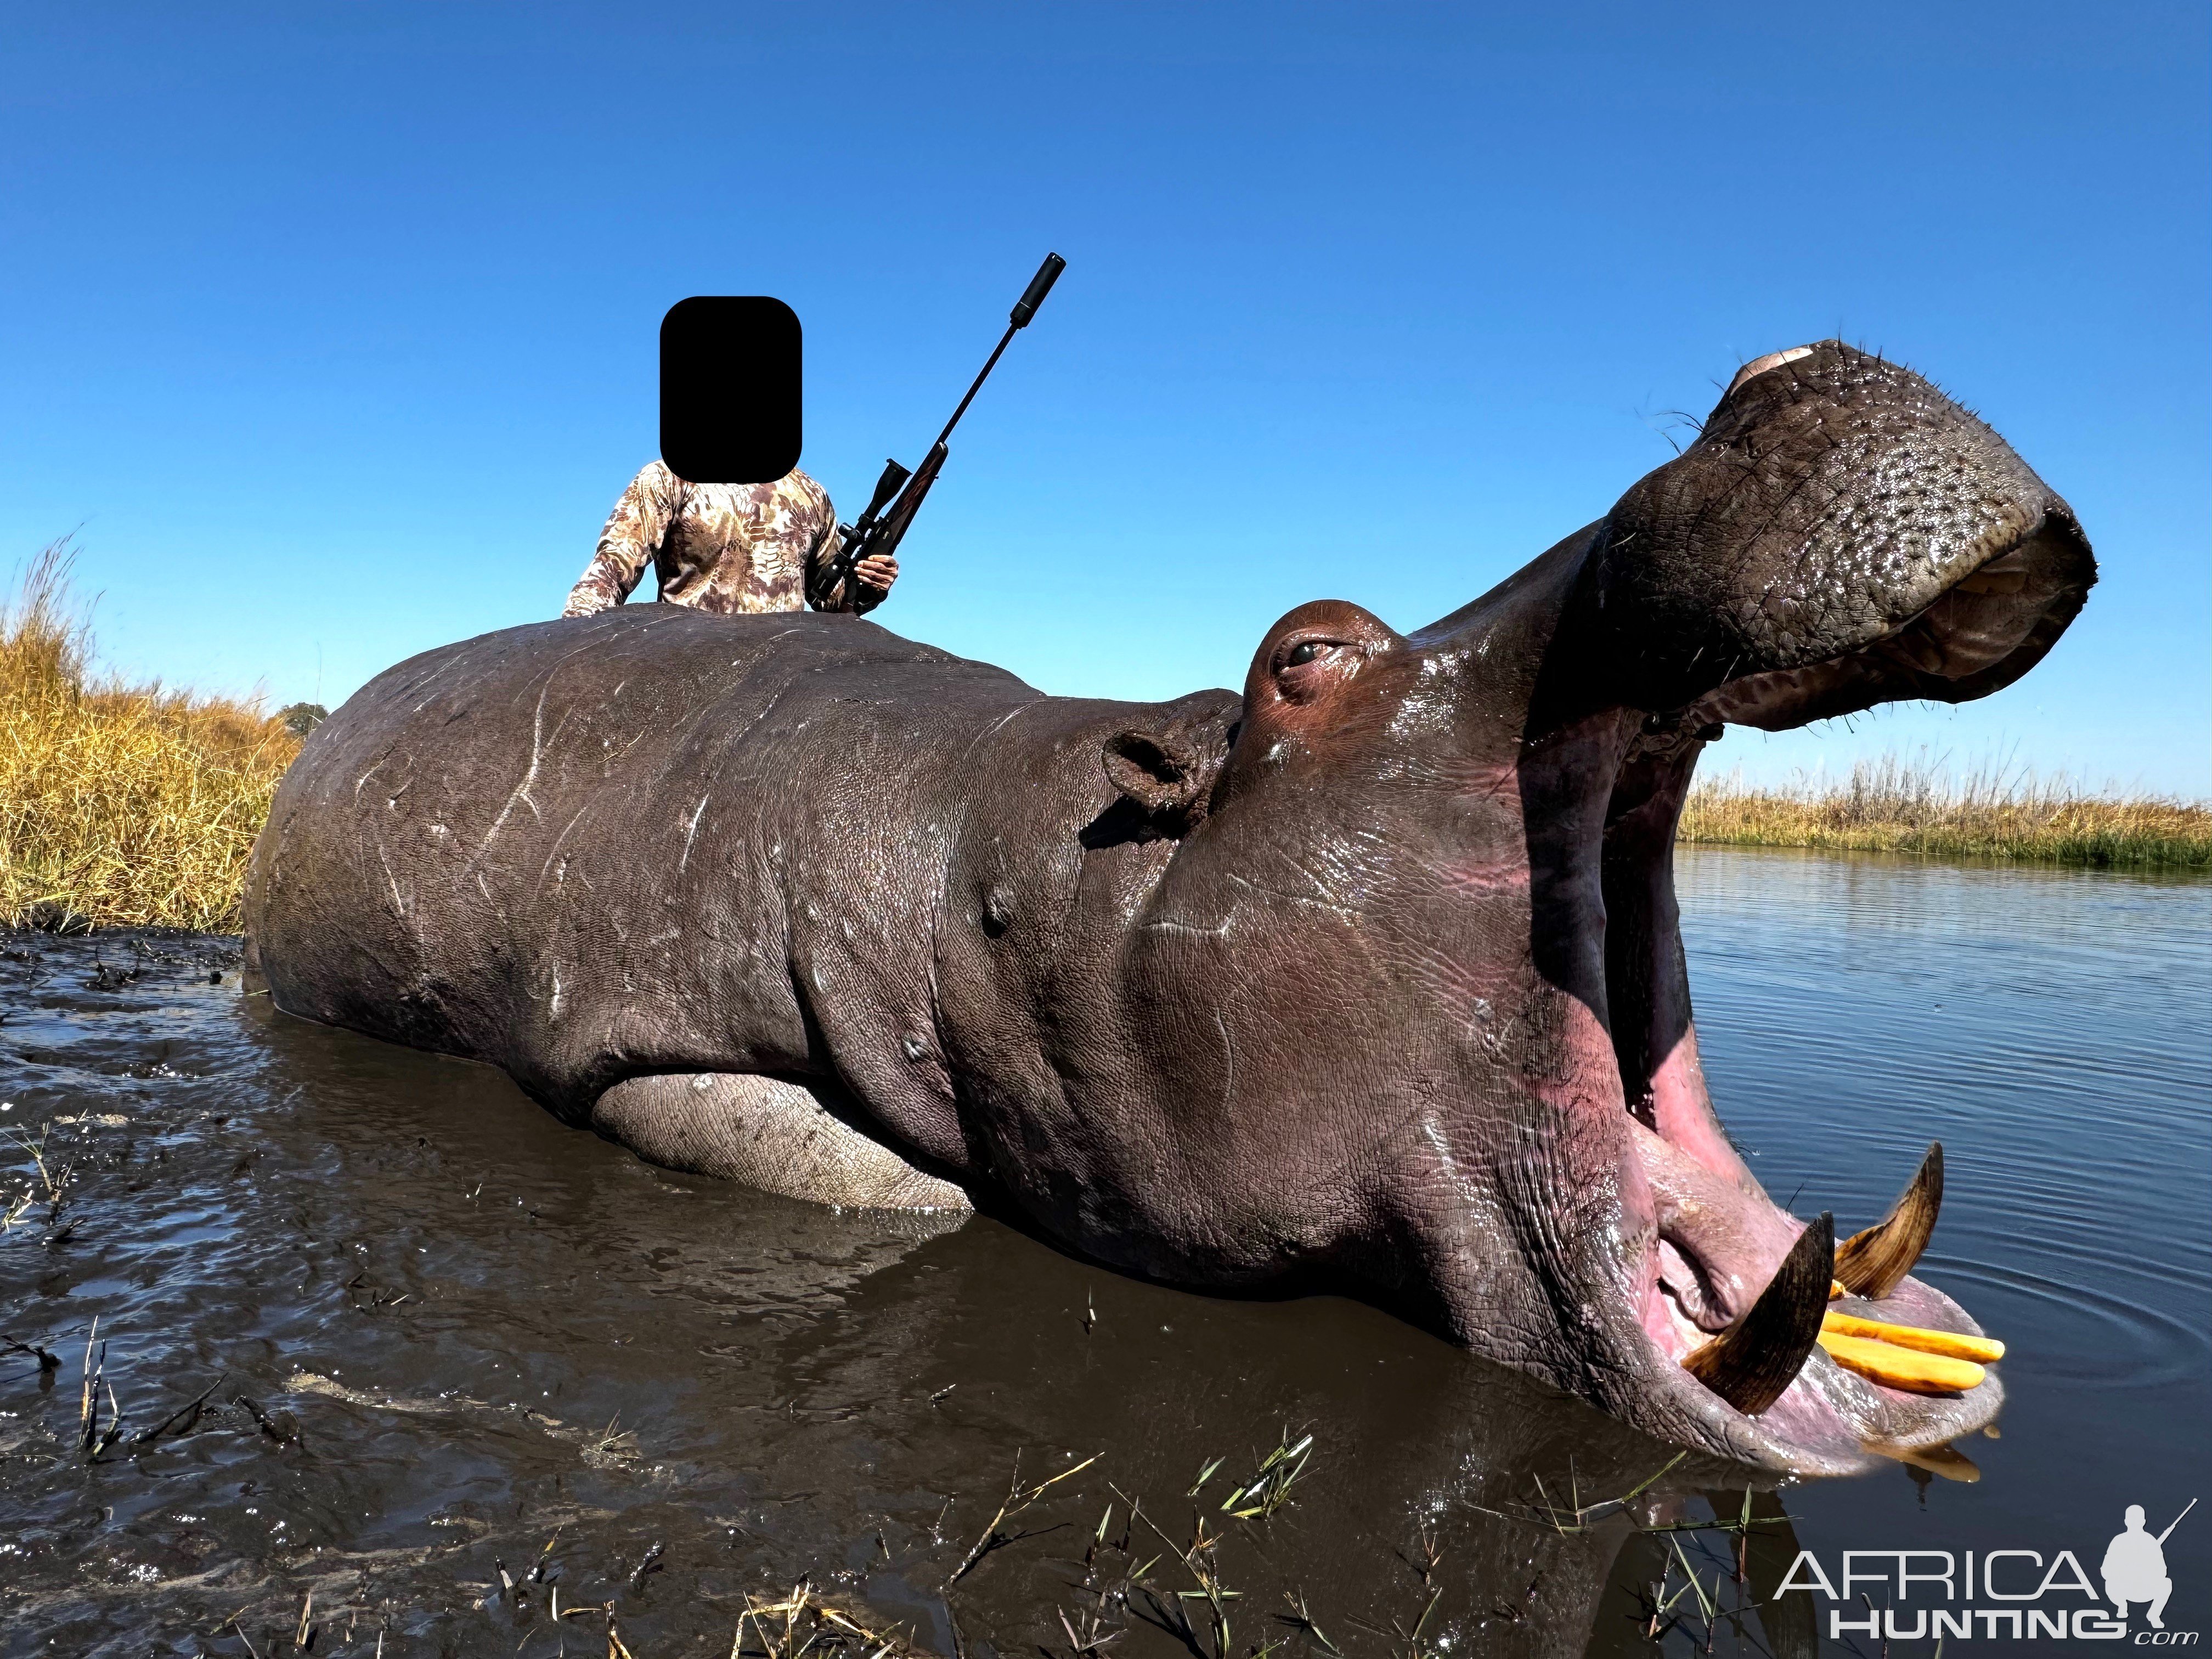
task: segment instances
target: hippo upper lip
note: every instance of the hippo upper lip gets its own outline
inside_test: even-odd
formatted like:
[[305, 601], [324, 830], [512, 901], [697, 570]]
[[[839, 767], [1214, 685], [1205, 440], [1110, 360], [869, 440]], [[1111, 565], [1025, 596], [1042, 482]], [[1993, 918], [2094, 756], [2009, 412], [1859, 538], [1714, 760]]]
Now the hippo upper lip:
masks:
[[1933, 583], [1926, 603], [1857, 648], [1798, 665], [1773, 668], [1732, 678], [1671, 718], [1677, 729], [1700, 730], [1728, 722], [1769, 730], [1789, 729], [1904, 697], [1956, 703], [1988, 694], [2028, 672], [2078, 612], [2095, 577], [2088, 548], [2069, 512], [2061, 503], [2041, 514], [1995, 527], [1956, 562], [1954, 574]]

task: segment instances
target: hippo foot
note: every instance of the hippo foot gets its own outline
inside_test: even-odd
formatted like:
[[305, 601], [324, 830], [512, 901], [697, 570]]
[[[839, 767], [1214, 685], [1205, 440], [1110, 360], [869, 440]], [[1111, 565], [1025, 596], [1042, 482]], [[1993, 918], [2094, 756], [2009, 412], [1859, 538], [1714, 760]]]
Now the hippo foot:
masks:
[[733, 1181], [773, 1194], [842, 1207], [967, 1212], [972, 1203], [958, 1186], [919, 1170], [888, 1146], [858, 1130], [827, 1109], [815, 1090], [804, 1085], [748, 1073], [657, 1073], [628, 1079], [601, 1093], [589, 1114], [590, 1127], [657, 1165]]

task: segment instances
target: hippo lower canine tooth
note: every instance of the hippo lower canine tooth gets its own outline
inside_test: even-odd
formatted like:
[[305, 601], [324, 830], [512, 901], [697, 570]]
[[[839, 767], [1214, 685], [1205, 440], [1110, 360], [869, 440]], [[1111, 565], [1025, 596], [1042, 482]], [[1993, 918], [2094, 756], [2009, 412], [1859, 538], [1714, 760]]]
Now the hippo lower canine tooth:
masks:
[[1737, 1410], [1750, 1417], [1765, 1412], [1790, 1388], [1819, 1341], [1826, 1310], [1829, 1264], [1834, 1255], [1832, 1218], [1825, 1212], [1799, 1238], [1764, 1291], [1741, 1320], [1684, 1358], [1684, 1368]]
[[1850, 1292], [1872, 1301], [1885, 1299], [1916, 1264], [1927, 1246], [1939, 1216], [1943, 1188], [1943, 1155], [1940, 1141], [1930, 1145], [1915, 1174], [1882, 1221], [1848, 1238], [1836, 1249], [1833, 1275]]

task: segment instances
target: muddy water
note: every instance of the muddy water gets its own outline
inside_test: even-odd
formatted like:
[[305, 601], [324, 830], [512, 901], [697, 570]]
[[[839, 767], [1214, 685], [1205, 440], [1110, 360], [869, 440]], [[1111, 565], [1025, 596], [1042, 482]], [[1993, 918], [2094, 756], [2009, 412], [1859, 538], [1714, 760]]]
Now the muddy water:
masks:
[[[0, 1652], [151, 1655], [318, 1653], [724, 1655], [746, 1600], [810, 1595], [939, 1654], [1054, 1654], [1119, 1632], [1115, 1654], [1221, 1654], [1212, 1583], [1233, 1656], [1277, 1640], [1291, 1654], [1620, 1653], [1645, 1650], [1826, 1651], [1826, 1603], [1797, 1595], [1757, 1610], [1801, 1547], [1837, 1566], [1842, 1549], [2073, 1550], [2092, 1572], [2129, 1502], [2161, 1528], [2206, 1480], [2207, 1337], [2212, 1290], [2206, 988], [2212, 885], [1703, 850], [1682, 855], [1686, 935], [1716, 1093], [1770, 1189], [1855, 1225], [1877, 1215], [1929, 1137], [1946, 1142], [1951, 1191], [1927, 1272], [2014, 1344], [2002, 1437], [1966, 1445], [1978, 1484], [1898, 1465], [1868, 1479], [1752, 1493], [1753, 1529], [1659, 1531], [1743, 1516], [1741, 1472], [1698, 1466], [1364, 1309], [1334, 1301], [1229, 1303], [1127, 1283], [986, 1220], [952, 1228], [830, 1213], [659, 1170], [550, 1120], [495, 1074], [286, 1020], [241, 994], [226, 940], [0, 939], [0, 1204], [15, 1212], [1, 1243], [0, 1374]], [[2167, 1541], [2176, 1629], [2212, 1620], [2203, 1508]], [[1224, 1511], [1273, 1448], [1312, 1437], [1300, 1474], [1271, 1516]], [[86, 1449], [83, 1359], [95, 1316], [104, 1378]], [[1097, 1457], [992, 1526], [1006, 1498]]]

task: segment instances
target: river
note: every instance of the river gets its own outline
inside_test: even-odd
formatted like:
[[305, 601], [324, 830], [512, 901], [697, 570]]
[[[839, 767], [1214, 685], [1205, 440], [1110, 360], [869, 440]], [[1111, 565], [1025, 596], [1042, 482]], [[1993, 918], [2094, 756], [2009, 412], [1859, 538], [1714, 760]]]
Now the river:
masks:
[[[2011, 1344], [2001, 1437], [1975, 1437], [1948, 1464], [1766, 1490], [1740, 1471], [1697, 1463], [1365, 1309], [1332, 1299], [1231, 1302], [1130, 1283], [999, 1225], [836, 1214], [659, 1170], [548, 1117], [495, 1073], [285, 1019], [239, 989], [234, 941], [204, 937], [0, 935], [0, 1653], [110, 1655], [385, 1654], [726, 1654], [745, 1599], [826, 1601], [860, 1625], [944, 1655], [1312, 1655], [1434, 1659], [1461, 1654], [1879, 1652], [1882, 1638], [1828, 1631], [1865, 1608], [1775, 1590], [1802, 1551], [1835, 1577], [1845, 1551], [1974, 1552], [1997, 1590], [2000, 1551], [2007, 1595], [2031, 1589], [2069, 1550], [2091, 1577], [2130, 1503], [2157, 1532], [2211, 1485], [2212, 883], [1879, 858], [1685, 848], [1677, 863], [1701, 1036], [1722, 1112], [1771, 1193], [1850, 1229], [1878, 1218], [1931, 1138], [1948, 1152], [1944, 1218], [1920, 1271]], [[2166, 1540], [2173, 1631], [2212, 1621], [2212, 1512], [2199, 1508]], [[99, 1398], [84, 1446], [86, 1343], [98, 1318]], [[1279, 1446], [1296, 1479], [1236, 1499]], [[2013, 1648], [2002, 1620], [1945, 1654]], [[2086, 1606], [2061, 1585], [2027, 1607]]]

